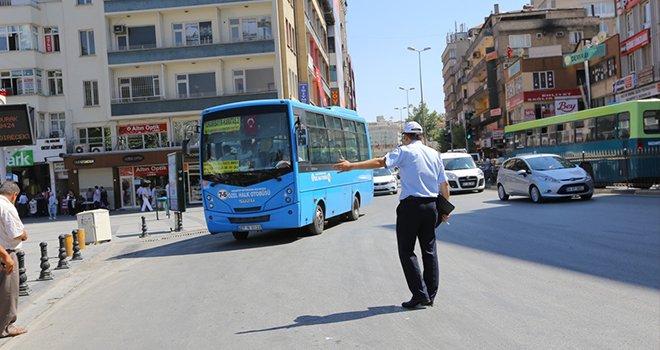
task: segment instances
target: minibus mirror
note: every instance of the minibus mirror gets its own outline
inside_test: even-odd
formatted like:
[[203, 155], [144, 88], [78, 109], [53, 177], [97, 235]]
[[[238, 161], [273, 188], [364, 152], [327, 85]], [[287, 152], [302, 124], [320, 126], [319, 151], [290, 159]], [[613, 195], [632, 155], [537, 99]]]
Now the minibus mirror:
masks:
[[300, 146], [307, 146], [308, 134], [308, 130], [305, 128], [299, 128], [296, 130], [297, 144]]

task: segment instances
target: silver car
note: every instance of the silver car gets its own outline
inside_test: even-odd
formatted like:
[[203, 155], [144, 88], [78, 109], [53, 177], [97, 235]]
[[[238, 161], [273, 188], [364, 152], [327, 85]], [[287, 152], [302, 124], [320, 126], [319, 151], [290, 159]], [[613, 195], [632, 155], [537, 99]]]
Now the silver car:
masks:
[[377, 168], [379, 169], [374, 169], [373, 173], [374, 193], [384, 193], [397, 194], [398, 190], [398, 183], [396, 175], [390, 170], [386, 168]]
[[497, 186], [499, 199], [505, 201], [512, 195], [529, 196], [534, 203], [539, 203], [548, 198], [572, 197], [578, 195], [584, 200], [592, 199], [594, 186], [593, 180], [586, 171], [567, 160], [555, 154], [530, 154], [512, 157], [504, 162], [499, 170], [497, 178]]

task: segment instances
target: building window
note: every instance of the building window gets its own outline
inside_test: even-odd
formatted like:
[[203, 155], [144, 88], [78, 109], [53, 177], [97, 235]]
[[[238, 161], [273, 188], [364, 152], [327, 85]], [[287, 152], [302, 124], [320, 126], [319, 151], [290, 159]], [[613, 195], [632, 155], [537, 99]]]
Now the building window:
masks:
[[533, 72], [533, 89], [537, 90], [542, 89], [550, 89], [554, 88], [554, 75], [553, 71], [546, 71], [542, 72]]
[[143, 76], [139, 77], [118, 78], [119, 86], [119, 94], [120, 102], [130, 102], [160, 99], [160, 95], [159, 76]]
[[90, 5], [92, 4], [92, 0], [77, 0], [77, 5]]
[[156, 133], [150, 133], [131, 135], [123, 135], [119, 137], [119, 149], [148, 149], [159, 148], [168, 146], [168, 138], [167, 131]]
[[91, 30], [79, 31], [80, 37], [81, 56], [95, 55], [95, 51], [94, 32]]
[[174, 139], [173, 141], [175, 146], [182, 146], [183, 140], [188, 139], [190, 140], [190, 144], [194, 144], [199, 141], [199, 132], [196, 130], [199, 130], [199, 119], [193, 119], [195, 120], [177, 121], [173, 121], [173, 133]]
[[0, 26], [0, 52], [5, 51], [38, 50], [38, 32], [37, 27], [29, 25], [12, 25], [10, 26]]
[[583, 32], [581, 31], [569, 31], [569, 44], [574, 45], [579, 43], [583, 38]]
[[84, 91], [84, 106], [98, 106], [99, 104], [98, 81], [83, 81]]
[[49, 90], [49, 95], [60, 95], [64, 94], [63, 87], [63, 79], [61, 70], [47, 71], [47, 75]]
[[60, 138], [65, 136], [65, 130], [66, 124], [65, 113], [49, 113], [49, 138]]
[[514, 48], [527, 48], [531, 47], [531, 34], [521, 34], [519, 35], [509, 35], [509, 47]]
[[336, 82], [337, 80], [337, 69], [336, 65], [330, 65], [329, 69], [330, 81], [332, 82]]
[[213, 43], [212, 32], [212, 22], [208, 21], [206, 22], [180, 23], [173, 24], [173, 38], [175, 46], [187, 46]]
[[23, 95], [42, 94], [42, 71], [38, 69], [16, 69], [18, 70], [0, 71], [0, 88], [4, 89], [7, 95]]
[[176, 75], [177, 85], [178, 98], [202, 97], [209, 96], [217, 96], [216, 87], [215, 72], [207, 73], [186, 74]]
[[232, 42], [259, 40], [268, 40], [272, 39], [271, 18], [269, 17], [253, 17], [251, 18], [230, 19], [230, 30]]
[[108, 150], [112, 149], [111, 144], [111, 132], [110, 128], [106, 127], [91, 127], [87, 128], [83, 128], [77, 129], [78, 133], [78, 144], [85, 144], [89, 146], [91, 151], [91, 147], [100, 147], [104, 148]]
[[628, 61], [628, 73], [630, 74], [638, 71], [636, 69], [636, 64], [635, 53], [633, 53], [626, 56]]
[[58, 27], [45, 27], [44, 30], [44, 40], [45, 52], [60, 52], [60, 45], [59, 32]]
[[117, 38], [118, 50], [135, 49], [156, 48], [156, 39], [155, 26], [141, 26], [139, 27], [131, 27], [127, 28], [127, 34], [118, 35]]
[[250, 93], [268, 91], [273, 91], [275, 87], [274, 82], [274, 74], [273, 68], [265, 68], [261, 69], [255, 69], [237, 70], [233, 71], [235, 93], [239, 93], [250, 92]]
[[626, 26], [628, 34], [628, 38], [632, 37], [635, 33], [634, 28], [634, 17], [632, 11], [628, 11], [625, 16], [626, 20]]
[[644, 29], [649, 29], [651, 26], [651, 6], [650, 1], [646, 1], [646, 2], [642, 4], [642, 24]]

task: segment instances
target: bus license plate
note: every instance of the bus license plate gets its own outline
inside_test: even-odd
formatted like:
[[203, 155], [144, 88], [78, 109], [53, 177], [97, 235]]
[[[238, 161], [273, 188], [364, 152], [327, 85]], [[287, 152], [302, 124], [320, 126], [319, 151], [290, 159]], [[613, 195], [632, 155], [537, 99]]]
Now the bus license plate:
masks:
[[257, 231], [262, 230], [262, 225], [241, 225], [243, 226], [239, 226], [239, 230], [242, 231]]
[[566, 190], [568, 192], [578, 192], [583, 190], [583, 186], [574, 186], [572, 187], [567, 187]]
[[463, 186], [475, 186], [475, 182], [465, 182], [464, 181]]

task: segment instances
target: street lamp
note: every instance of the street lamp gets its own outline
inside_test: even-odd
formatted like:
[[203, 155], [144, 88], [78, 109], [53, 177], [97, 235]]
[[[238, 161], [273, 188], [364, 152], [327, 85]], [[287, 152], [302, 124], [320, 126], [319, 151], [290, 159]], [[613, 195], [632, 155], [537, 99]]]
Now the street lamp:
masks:
[[401, 128], [403, 128], [403, 121], [402, 112], [404, 109], [408, 109], [407, 107], [403, 107], [399, 108], [400, 107], [395, 107], [394, 109], [399, 111], [400, 115], [400, 120]]
[[408, 88], [400, 87], [398, 88], [406, 92], [406, 100], [407, 104], [406, 106], [408, 109], [408, 116], [407, 114], [408, 120], [410, 117], [410, 110], [409, 95], [409, 91], [416, 89], [414, 87]]
[[420, 106], [424, 104], [423, 95], [422, 75], [421, 60], [421, 53], [423, 52], [431, 49], [431, 47], [425, 47], [425, 48], [421, 50], [417, 50], [416, 48], [412, 47], [408, 47], [407, 49], [418, 53], [419, 70], [420, 86], [420, 91], [421, 101]]

